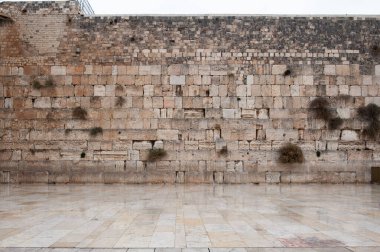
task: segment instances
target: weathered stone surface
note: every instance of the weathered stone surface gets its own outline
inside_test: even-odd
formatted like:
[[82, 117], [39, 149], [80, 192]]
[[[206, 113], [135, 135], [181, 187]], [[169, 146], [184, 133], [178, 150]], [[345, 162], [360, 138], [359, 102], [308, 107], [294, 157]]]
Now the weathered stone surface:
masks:
[[281, 173], [279, 172], [267, 172], [266, 175], [266, 182], [269, 183], [279, 183], [281, 182], [280, 178], [281, 180]]
[[[73, 2], [33, 2], [25, 13], [23, 3], [0, 2], [0, 13], [13, 18], [15, 23], [0, 26], [0, 164], [1, 181], [14, 182], [85, 183], [91, 182], [108, 183], [259, 183], [370, 182], [368, 169], [379, 161], [379, 145], [377, 141], [364, 138], [362, 131], [369, 123], [358, 120], [357, 108], [370, 103], [380, 104], [380, 66], [370, 51], [368, 41], [373, 41], [373, 30], [379, 27], [379, 17], [356, 18], [338, 17], [272, 17], [256, 16], [206, 17], [109, 17], [93, 18], [77, 14], [80, 8]], [[314, 118], [308, 104], [317, 97], [325, 97], [330, 103], [332, 116], [343, 118], [343, 124], [335, 130], [330, 129], [327, 121]], [[293, 142], [304, 150], [305, 165], [295, 164], [291, 171], [278, 163], [278, 149], [286, 142]], [[147, 162], [148, 149], [165, 149], [167, 155], [154, 162]], [[361, 35], [339, 34], [340, 44], [330, 43], [337, 30], [349, 30]], [[72, 113], [77, 106], [87, 111], [87, 119], [83, 121]], [[102, 134], [92, 135], [90, 130], [96, 127], [102, 128]], [[359, 170], [352, 168], [363, 163]]]
[[357, 141], [359, 138], [358, 133], [356, 131], [348, 130], [343, 130], [342, 133], [341, 140], [344, 141]]

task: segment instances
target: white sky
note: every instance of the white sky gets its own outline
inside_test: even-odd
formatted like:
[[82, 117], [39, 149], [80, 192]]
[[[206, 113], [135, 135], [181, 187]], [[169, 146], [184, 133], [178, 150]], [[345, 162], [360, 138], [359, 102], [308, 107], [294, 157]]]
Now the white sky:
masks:
[[342, 15], [353, 14], [380, 15], [380, 0], [88, 0], [92, 6], [96, 14], [302, 14], [306, 15], [325, 14], [329, 15], [338, 14]]

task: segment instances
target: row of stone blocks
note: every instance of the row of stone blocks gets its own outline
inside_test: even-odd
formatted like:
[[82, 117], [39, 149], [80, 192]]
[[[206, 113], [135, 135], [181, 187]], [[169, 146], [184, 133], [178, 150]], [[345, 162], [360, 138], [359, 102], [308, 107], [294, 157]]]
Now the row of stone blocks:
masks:
[[95, 173], [77, 172], [69, 174], [67, 173], [50, 173], [46, 171], [17, 171], [19, 172], [0, 171], [0, 183], [43, 183], [47, 184], [90, 183], [103, 183], [107, 184], [122, 183], [128, 184], [151, 183], [228, 183], [232, 184], [247, 183], [365, 183], [369, 182], [367, 178], [362, 178], [355, 171], [343, 172], [329, 172], [325, 171], [312, 173], [284, 171], [280, 172], [263, 172], [253, 173], [245, 172], [241, 173], [231, 172], [215, 172], [210, 171], [202, 172], [186, 172], [182, 171], [170, 172], [104, 172]]

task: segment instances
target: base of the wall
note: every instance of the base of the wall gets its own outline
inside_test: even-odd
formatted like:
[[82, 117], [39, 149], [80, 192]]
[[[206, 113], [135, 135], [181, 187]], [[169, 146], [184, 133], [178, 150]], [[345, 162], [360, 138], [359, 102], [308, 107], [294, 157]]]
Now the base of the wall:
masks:
[[46, 171], [17, 171], [13, 172], [5, 171], [0, 171], [0, 183], [8, 183], [12, 184], [23, 183], [67, 184], [83, 184], [90, 183], [119, 184], [133, 184], [156, 183], [168, 183], [172, 184], [176, 183], [181, 184], [186, 183], [231, 184], [266, 183], [283, 183], [287, 184], [292, 183], [370, 183], [370, 178], [366, 178], [355, 172], [329, 172], [325, 171], [310, 173], [298, 173], [279, 171], [271, 171], [251, 173], [247, 173], [241, 172], [237, 173], [233, 172], [182, 172], [184, 171], [176, 172], [84, 172], [62, 173], [57, 172], [53, 173]]

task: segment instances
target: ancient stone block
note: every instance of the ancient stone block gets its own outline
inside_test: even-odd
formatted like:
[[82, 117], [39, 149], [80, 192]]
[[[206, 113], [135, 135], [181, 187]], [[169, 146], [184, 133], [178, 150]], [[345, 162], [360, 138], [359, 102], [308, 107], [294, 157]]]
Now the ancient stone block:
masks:
[[105, 86], [101, 85], [95, 85], [94, 88], [94, 96], [105, 96], [106, 94], [106, 90]]
[[356, 131], [348, 130], [344, 130], [342, 131], [341, 140], [344, 141], [357, 141], [359, 138], [358, 133]]
[[283, 75], [287, 69], [287, 66], [285, 65], [273, 65], [272, 68], [272, 74], [275, 75]]
[[173, 85], [185, 85], [186, 83], [186, 79], [184, 75], [180, 76], [171, 75], [170, 78], [170, 84]]
[[37, 108], [51, 108], [51, 98], [49, 97], [40, 97], [42, 98], [37, 98], [34, 103], [34, 107]]
[[178, 140], [178, 136], [179, 132], [178, 130], [157, 130], [157, 138], [160, 140]]
[[380, 65], [376, 65], [375, 68], [375, 74], [376, 76], [380, 76]]
[[269, 183], [280, 183], [281, 173], [279, 172], [267, 172], [266, 175], [266, 182]]
[[52, 66], [51, 69], [51, 74], [54, 75], [66, 75], [67, 71], [65, 70], [67, 69], [66, 66]]
[[325, 65], [324, 68], [324, 74], [327, 75], [336, 75], [336, 69], [335, 65]]

